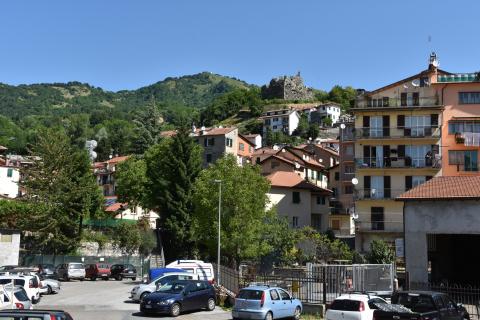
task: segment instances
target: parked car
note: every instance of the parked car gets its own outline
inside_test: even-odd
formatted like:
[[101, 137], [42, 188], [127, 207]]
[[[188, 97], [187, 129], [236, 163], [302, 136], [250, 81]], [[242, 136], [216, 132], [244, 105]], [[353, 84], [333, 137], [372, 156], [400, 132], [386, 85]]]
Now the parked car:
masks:
[[90, 280], [94, 281], [98, 278], [102, 278], [104, 280], [108, 280], [111, 274], [110, 266], [108, 264], [101, 263], [97, 263], [93, 264], [88, 264], [85, 270], [86, 273], [85, 278], [89, 278]]
[[404, 291], [402, 292], [397, 292], [392, 295], [392, 304], [406, 307], [402, 310], [375, 310], [374, 314], [375, 320], [405, 320], [422, 319], [453, 320], [469, 320], [470, 317], [464, 306], [455, 302], [447, 295], [443, 293], [428, 291]]
[[22, 286], [25, 290], [29, 298], [34, 305], [40, 301], [40, 284], [37, 277], [33, 276], [25, 275], [17, 275], [13, 274], [9, 275], [0, 276], [0, 285], [12, 285], [12, 281], [14, 286]]
[[187, 271], [177, 268], [151, 268], [149, 271], [148, 276], [148, 280], [149, 282], [152, 281], [157, 278], [164, 275], [164, 274], [174, 272], [185, 272]]
[[55, 268], [53, 264], [38, 264], [34, 266], [38, 268], [38, 274], [43, 277], [46, 278], [54, 278], [55, 276]]
[[115, 264], [111, 266], [111, 273], [110, 277], [114, 278], [114, 279], [119, 281], [125, 278], [129, 278], [133, 280], [136, 280], [137, 274], [136, 268], [131, 264]]
[[37, 320], [49, 320], [53, 319], [58, 320], [74, 320], [69, 313], [64, 311], [58, 310], [4, 310], [0, 312], [0, 320], [28, 320], [32, 319]]
[[48, 294], [48, 295], [59, 292], [61, 288], [61, 283], [57, 280], [49, 278], [46, 278], [40, 277], [41, 281], [41, 286], [40, 293], [43, 294]]
[[372, 320], [374, 310], [378, 308], [377, 304], [388, 304], [385, 300], [377, 296], [366, 294], [346, 294], [338, 297], [329, 305], [326, 314], [326, 320], [342, 320], [346, 319], [353, 320]]
[[251, 286], [240, 290], [235, 300], [235, 304], [232, 310], [232, 317], [234, 320], [243, 319], [263, 319], [268, 320], [291, 317], [297, 320], [299, 319], [303, 309], [302, 303], [298, 299], [294, 299], [288, 292], [281, 288], [277, 287], [271, 287], [267, 285], [265, 286]]
[[78, 279], [82, 282], [85, 278], [85, 266], [81, 263], [76, 263], [72, 262], [70, 263], [62, 264], [57, 267], [57, 273], [58, 279], [63, 279], [64, 281], [68, 281], [71, 279]]
[[141, 301], [149, 294], [158, 290], [163, 286], [179, 280], [198, 280], [198, 276], [184, 272], [169, 272], [171, 273], [166, 273], [160, 276], [147, 284], [143, 284], [135, 286], [132, 290], [130, 295], [130, 299], [134, 301]]
[[170, 268], [174, 268], [181, 269], [189, 273], [199, 276], [201, 280], [209, 281], [212, 285], [214, 282], [214, 272], [213, 267], [211, 263], [206, 263], [200, 260], [177, 260], [172, 262], [165, 267]]
[[5, 265], [0, 267], [0, 272], [5, 272], [18, 267], [19, 266], [13, 265]]
[[[23, 287], [19, 286], [6, 285], [4, 286], [0, 286], [0, 310], [9, 309], [32, 309], [33, 305], [28, 296], [28, 295]], [[13, 292], [13, 298], [12, 295], [12, 290]]]
[[154, 313], [165, 313], [175, 317], [186, 311], [205, 309], [211, 311], [215, 309], [216, 302], [215, 297], [215, 291], [212, 285], [208, 281], [204, 281], [192, 280], [194, 281], [180, 280], [159, 288], [159, 290], [146, 296], [142, 301], [140, 305], [140, 311], [147, 314]]

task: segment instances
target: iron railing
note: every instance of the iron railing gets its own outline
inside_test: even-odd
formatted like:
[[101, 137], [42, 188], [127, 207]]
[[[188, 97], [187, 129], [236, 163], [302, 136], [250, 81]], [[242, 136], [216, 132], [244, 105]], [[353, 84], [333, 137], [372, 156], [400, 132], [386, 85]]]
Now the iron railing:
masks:
[[401, 189], [383, 188], [379, 189], [375, 188], [365, 188], [361, 189], [355, 189], [354, 194], [354, 198], [357, 200], [370, 200], [368, 199], [377, 200], [382, 200], [395, 199], [406, 191], [405, 189]]
[[441, 134], [441, 127], [437, 126], [418, 126], [416, 127], [361, 127], [355, 129], [355, 135], [356, 139], [372, 139], [395, 138], [439, 138]]
[[367, 168], [432, 168], [441, 169], [441, 158], [431, 157], [433, 156], [417, 157], [395, 157], [392, 156], [388, 157], [370, 157], [356, 158], [355, 162], [358, 169]]
[[377, 99], [367, 99], [357, 100], [354, 109], [368, 108], [383, 108], [414, 107], [426, 107], [441, 106], [439, 97], [415, 97], [412, 95], [408, 95], [403, 99], [400, 97], [397, 98], [385, 97]]

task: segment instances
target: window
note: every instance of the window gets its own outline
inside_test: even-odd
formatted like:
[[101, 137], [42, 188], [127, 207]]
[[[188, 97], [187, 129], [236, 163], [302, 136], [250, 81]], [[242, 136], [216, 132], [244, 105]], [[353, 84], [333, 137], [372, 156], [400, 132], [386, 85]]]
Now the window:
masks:
[[280, 120], [278, 119], [280, 118], [277, 117], [273, 118], [274, 123], [275, 122], [278, 122]]
[[213, 146], [215, 143], [215, 138], [205, 138], [204, 142], [204, 146], [206, 147], [209, 146]]
[[332, 230], [340, 230], [340, 220], [338, 219], [332, 219], [331, 222], [331, 226]]
[[374, 116], [370, 117], [370, 136], [373, 137], [382, 137], [383, 135], [383, 120], [382, 116]]
[[239, 143], [239, 149], [240, 151], [244, 151], [244, 143]]
[[257, 156], [256, 160], [256, 164], [260, 164], [261, 161], [259, 156], [258, 158]]
[[233, 145], [233, 139], [229, 138], [226, 138], [226, 146], [228, 147], [232, 147]]
[[13, 175], [13, 169], [12, 168], [8, 168], [7, 171], [7, 177], [11, 178]]
[[211, 163], [212, 161], [212, 154], [206, 154], [206, 161], [207, 163]]
[[265, 119], [264, 124], [266, 125], [270, 125], [271, 124], [271, 120], [269, 119]]
[[299, 224], [298, 223], [298, 218], [297, 216], [293, 216], [292, 219], [292, 228], [298, 228]]
[[290, 300], [291, 298], [289, 294], [285, 291], [281, 289], [278, 289], [278, 291], [280, 295], [282, 300]]
[[242, 291], [241, 289], [237, 297], [238, 299], [253, 300], [260, 300], [262, 296], [263, 292], [264, 291], [256, 290], [243, 289]]
[[384, 230], [384, 208], [382, 207], [371, 207], [371, 229], [374, 230]]
[[311, 217], [311, 227], [320, 232], [322, 227], [322, 215], [320, 214], [312, 214]]
[[325, 205], [326, 203], [326, 197], [324, 196], [318, 196], [316, 197], [317, 201], [317, 204], [320, 205]]
[[406, 146], [405, 149], [406, 158], [405, 159], [405, 166], [419, 167], [432, 166], [432, 149], [431, 145], [417, 145], [415, 146]]
[[274, 130], [277, 129], [277, 126], [274, 125], [273, 128]]
[[457, 171], [478, 171], [478, 153], [476, 150], [462, 151], [453, 151], [449, 150], [449, 165], [457, 165]]
[[345, 169], [345, 173], [350, 174], [355, 172], [355, 171], [354, 167], [350, 165], [346, 165], [344, 171]]
[[405, 116], [405, 124], [404, 135], [407, 136], [418, 137], [422, 137], [426, 135], [431, 135], [431, 116]]
[[354, 186], [349, 185], [345, 186], [345, 194], [353, 194], [353, 187]]
[[480, 133], [480, 121], [450, 121], [448, 125], [448, 131], [449, 134], [462, 133], [467, 132]]
[[12, 241], [12, 235], [10, 234], [1, 234], [0, 237], [0, 242], [5, 243], [11, 243]]
[[480, 92], [460, 92], [459, 95], [459, 104], [480, 104]]
[[335, 176], [334, 177], [335, 181], [339, 181], [340, 178], [338, 177], [340, 177], [339, 172], [335, 172]]
[[300, 192], [293, 192], [292, 195], [292, 199], [293, 203], [297, 203], [296, 204], [300, 203]]
[[280, 300], [280, 298], [277, 291], [275, 289], [271, 289], [273, 290], [270, 290], [270, 294], [271, 300]]
[[418, 186], [426, 182], [426, 176], [412, 176], [412, 186], [413, 188]]

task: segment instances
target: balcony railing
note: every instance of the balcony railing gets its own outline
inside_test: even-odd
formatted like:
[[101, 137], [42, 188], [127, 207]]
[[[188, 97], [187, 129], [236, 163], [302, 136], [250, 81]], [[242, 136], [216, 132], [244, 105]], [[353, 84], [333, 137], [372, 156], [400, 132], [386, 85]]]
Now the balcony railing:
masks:
[[358, 219], [355, 223], [355, 228], [356, 232], [403, 232], [403, 221], [360, 221]]
[[395, 138], [405, 138], [403, 137], [412, 138], [439, 138], [441, 134], [441, 127], [427, 126], [419, 126], [410, 128], [404, 127], [380, 127], [382, 128], [372, 127], [356, 128], [356, 139], [366, 139], [364, 138], [372, 139]]
[[378, 189], [376, 188], [365, 188], [363, 189], [356, 189], [354, 193], [355, 200], [385, 200], [394, 199], [407, 191], [404, 189], [381, 188]]
[[356, 158], [355, 162], [358, 169], [367, 168], [432, 168], [441, 169], [441, 158], [431, 157], [433, 156], [417, 157], [395, 157], [391, 156], [382, 158], [376, 157], [372, 157]]
[[417, 98], [411, 95], [407, 95], [406, 99], [398, 98], [390, 98], [386, 97], [377, 99], [371, 99], [357, 100], [354, 109], [369, 108], [383, 108], [414, 107], [427, 107], [438, 106], [440, 105], [440, 101], [439, 97], [423, 97]]

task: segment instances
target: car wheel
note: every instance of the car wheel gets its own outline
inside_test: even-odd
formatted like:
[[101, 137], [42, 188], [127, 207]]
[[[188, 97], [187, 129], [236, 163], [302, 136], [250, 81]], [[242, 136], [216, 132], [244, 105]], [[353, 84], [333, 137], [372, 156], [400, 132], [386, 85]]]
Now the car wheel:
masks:
[[78, 279], [82, 282], [84, 281], [84, 278], [82, 278]]
[[181, 309], [179, 304], [177, 303], [175, 303], [171, 306], [170, 313], [172, 317], [176, 317], [180, 315], [180, 313]]
[[49, 285], [47, 285], [47, 294], [50, 295], [53, 293], [53, 290], [51, 286]]
[[292, 317], [296, 320], [300, 320], [301, 312], [301, 308], [298, 306], [297, 306], [294, 313], [294, 317]]
[[134, 277], [133, 276], [132, 281], [136, 281], [136, 277]]
[[122, 275], [117, 275], [115, 279], [118, 281], [121, 281], [123, 279]]
[[38, 304], [39, 303], [41, 298], [40, 297], [37, 299], [34, 298], [36, 297], [32, 297], [31, 302], [32, 300], [32, 304]]
[[108, 277], [104, 277], [102, 278], [104, 281], [108, 281], [110, 279]]
[[92, 278], [91, 276], [91, 281], [96, 281], [96, 277], [94, 275]]
[[273, 316], [272, 312], [268, 312], [266, 315], [265, 320], [273, 320]]
[[140, 297], [140, 301], [144, 301], [142, 300], [151, 292], [143, 292]]
[[210, 298], [207, 303], [207, 309], [208, 311], [212, 311], [214, 310], [216, 305], [215, 304], [215, 300], [212, 298]]

